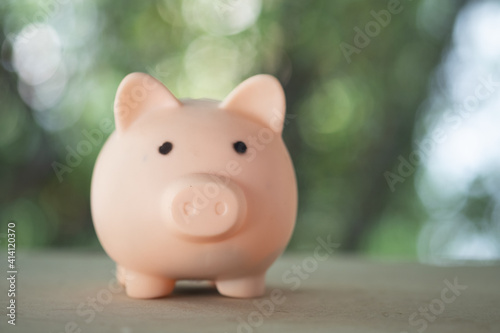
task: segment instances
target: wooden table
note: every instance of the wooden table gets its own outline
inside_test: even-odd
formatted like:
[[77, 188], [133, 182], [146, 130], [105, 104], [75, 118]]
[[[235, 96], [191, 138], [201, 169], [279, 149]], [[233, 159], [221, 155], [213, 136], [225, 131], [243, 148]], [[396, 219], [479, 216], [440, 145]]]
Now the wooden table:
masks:
[[[202, 284], [180, 283], [171, 297], [153, 300], [137, 300], [128, 298], [117, 285], [113, 275], [114, 265], [105, 255], [98, 253], [47, 252], [39, 253], [17, 253], [18, 271], [16, 285], [16, 326], [9, 325], [5, 313], [8, 303], [6, 278], [2, 278], [0, 300], [3, 311], [0, 323], [0, 332], [116, 332], [120, 333], [153, 332], [416, 332], [500, 332], [500, 266], [433, 267], [414, 263], [378, 261], [334, 255], [323, 261], [311, 255], [285, 255], [275, 263], [268, 274], [266, 296], [255, 300], [227, 298], [219, 295], [212, 287]], [[3, 262], [1, 268], [6, 271]]]

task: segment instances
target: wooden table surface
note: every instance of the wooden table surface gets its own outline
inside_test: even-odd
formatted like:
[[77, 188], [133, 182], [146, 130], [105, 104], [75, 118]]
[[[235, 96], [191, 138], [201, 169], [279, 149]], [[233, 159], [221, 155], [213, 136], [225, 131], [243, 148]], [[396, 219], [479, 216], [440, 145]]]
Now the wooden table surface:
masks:
[[273, 265], [267, 276], [267, 291], [264, 297], [255, 300], [227, 298], [219, 295], [212, 287], [203, 284], [179, 283], [172, 297], [153, 300], [137, 300], [128, 298], [115, 282], [113, 274], [114, 265], [105, 255], [96, 253], [53, 252], [33, 253], [17, 253], [18, 270], [16, 286], [16, 326], [9, 325], [5, 313], [8, 300], [7, 295], [8, 283], [4, 277], [1, 283], [0, 305], [3, 310], [0, 325], [0, 332], [114, 332], [123, 333], [148, 332], [411, 332], [500, 332], [500, 266], [435, 267], [412, 263], [377, 261], [354, 257], [334, 256], [322, 261], [311, 255], [285, 255]]

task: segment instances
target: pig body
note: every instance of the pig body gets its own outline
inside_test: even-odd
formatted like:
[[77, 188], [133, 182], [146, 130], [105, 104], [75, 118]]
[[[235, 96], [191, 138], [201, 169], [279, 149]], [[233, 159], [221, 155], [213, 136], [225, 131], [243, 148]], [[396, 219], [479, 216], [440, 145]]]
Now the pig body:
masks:
[[98, 237], [107, 254], [117, 263], [119, 279], [125, 286], [128, 296], [138, 298], [152, 298], [165, 296], [171, 293], [177, 280], [188, 279], [212, 280], [221, 294], [234, 297], [254, 297], [264, 294], [265, 272], [285, 248], [291, 236], [295, 223], [297, 203], [297, 191], [293, 165], [281, 137], [285, 110], [283, 90], [277, 80], [269, 76], [260, 75], [249, 79], [236, 88], [223, 102], [207, 100], [177, 100], [160, 82], [145, 74], [132, 73], [123, 80], [118, 90], [115, 102], [115, 117], [116, 129], [102, 148], [94, 169], [91, 193], [92, 216]]

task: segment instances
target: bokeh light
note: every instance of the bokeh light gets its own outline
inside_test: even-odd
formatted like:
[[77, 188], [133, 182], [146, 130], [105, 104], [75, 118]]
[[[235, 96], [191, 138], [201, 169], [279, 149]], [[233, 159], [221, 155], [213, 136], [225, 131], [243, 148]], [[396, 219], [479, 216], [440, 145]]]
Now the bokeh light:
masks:
[[51, 78], [57, 70], [62, 60], [62, 48], [58, 33], [50, 26], [45, 24], [31, 24], [21, 30], [15, 39], [13, 49], [13, 61], [14, 67], [21, 79], [26, 83], [32, 85], [36, 85], [44, 82]]
[[442, 77], [444, 90], [432, 92], [430, 106], [425, 118], [429, 121], [427, 135], [417, 140], [430, 142], [434, 132], [439, 131], [443, 133], [438, 144], [434, 137], [433, 146], [425, 160], [424, 168], [417, 182], [417, 189], [421, 200], [430, 214], [430, 218], [420, 234], [419, 245], [419, 256], [424, 261], [440, 264], [455, 260], [495, 260], [500, 258], [500, 233], [498, 232], [500, 220], [490, 212], [498, 205], [500, 187], [497, 180], [500, 167], [500, 133], [497, 125], [500, 121], [500, 79], [499, 64], [500, 44], [495, 32], [500, 29], [500, 4], [488, 0], [469, 4], [458, 17], [453, 34], [453, 45], [438, 72]]
[[239, 33], [255, 24], [260, 14], [262, 4], [260, 0], [218, 0], [214, 1], [208, 0], [183, 0], [183, 10], [185, 21], [189, 25], [198, 27], [213, 35], [233, 35]]

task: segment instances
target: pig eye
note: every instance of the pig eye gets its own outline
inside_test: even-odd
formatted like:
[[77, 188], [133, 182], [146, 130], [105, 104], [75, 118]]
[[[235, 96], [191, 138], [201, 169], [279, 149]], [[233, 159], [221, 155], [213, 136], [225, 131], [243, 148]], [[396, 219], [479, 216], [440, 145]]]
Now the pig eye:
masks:
[[166, 155], [172, 150], [173, 146], [173, 144], [172, 143], [167, 141], [168, 142], [164, 142], [159, 148], [160, 155], [161, 154]]
[[241, 141], [239, 141], [235, 143], [234, 142], [233, 147], [236, 152], [240, 154], [244, 154], [247, 150], [247, 147], [245, 143]]

